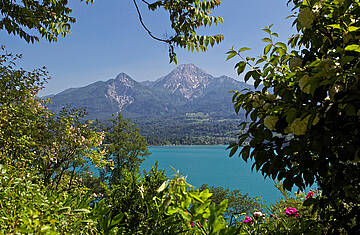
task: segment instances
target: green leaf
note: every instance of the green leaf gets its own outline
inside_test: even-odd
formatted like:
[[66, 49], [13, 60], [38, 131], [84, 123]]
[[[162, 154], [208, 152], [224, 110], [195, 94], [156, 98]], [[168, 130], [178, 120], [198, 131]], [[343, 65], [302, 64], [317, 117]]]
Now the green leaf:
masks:
[[272, 40], [269, 38], [263, 38], [262, 41], [265, 42], [272, 43]]
[[242, 61], [236, 64], [238, 65], [234, 66], [237, 67], [237, 72], [239, 76], [245, 69], [246, 65], [246, 63], [244, 61]]
[[285, 44], [281, 42], [277, 42], [275, 45], [279, 46], [285, 50], [286, 52], [287, 48], [286, 44]]
[[291, 124], [294, 119], [295, 121], [295, 119], [297, 115], [297, 109], [293, 108], [292, 108], [288, 110], [286, 114], [287, 114], [286, 119], [287, 123], [290, 124]]
[[238, 54], [234, 51], [231, 51], [226, 54], [229, 54], [227, 58], [226, 57], [226, 61], [229, 60], [237, 55]]
[[110, 226], [115, 226], [119, 224], [122, 220], [124, 216], [124, 215], [125, 214], [121, 213], [117, 215], [111, 220]]
[[252, 75], [253, 71], [248, 71], [250, 72], [247, 72], [244, 78], [244, 81], [247, 82], [250, 78]]
[[[257, 64], [264, 62], [266, 60], [263, 58], [261, 58], [257, 60], [256, 63]], [[270, 43], [270, 45], [271, 45], [271, 44]]]
[[240, 153], [240, 156], [241, 154], [243, 160], [246, 162], [247, 162], [248, 157], [249, 159], [250, 151], [250, 146], [247, 146], [243, 147]]
[[263, 31], [268, 33], [271, 34], [271, 30], [270, 30], [266, 28], [260, 30], [264, 30]]
[[340, 25], [338, 24], [332, 24], [330, 25], [326, 25], [329, 27], [336, 29], [341, 29]]
[[206, 200], [212, 196], [213, 194], [214, 193], [210, 193], [209, 190], [210, 189], [206, 189], [202, 191], [201, 190], [199, 197], [203, 200], [205, 201]]
[[238, 149], [238, 145], [237, 145], [233, 147], [232, 148], [230, 152], [229, 157], [231, 157], [235, 154]]
[[224, 199], [219, 205], [217, 208], [217, 211], [219, 215], [221, 215], [225, 212], [228, 205], [228, 199]]
[[213, 47], [215, 43], [215, 40], [213, 36], [210, 36], [210, 45]]
[[254, 122], [257, 120], [257, 112], [253, 111], [250, 115], [251, 120]]
[[344, 49], [347, 51], [353, 51], [360, 52], [360, 45], [354, 44], [348, 46]]
[[264, 49], [264, 53], [265, 55], [268, 54], [268, 53], [272, 47], [272, 44], [267, 45]]
[[360, 29], [360, 27], [351, 26], [348, 28], [349, 32], [351, 32], [356, 31]]
[[244, 47], [242, 49], [241, 47], [238, 51], [238, 53], [249, 50], [252, 50], [250, 48]]
[[303, 202], [303, 206], [309, 206], [314, 205], [317, 201], [317, 200], [313, 198], [309, 198], [307, 199]]
[[83, 208], [79, 208], [81, 209], [76, 209], [72, 211], [75, 213], [90, 213], [90, 210]]
[[309, 6], [310, 4], [310, 0], [303, 0], [302, 5]]
[[255, 80], [254, 85], [255, 89], [260, 85], [261, 81], [260, 79], [256, 79], [256, 82]]

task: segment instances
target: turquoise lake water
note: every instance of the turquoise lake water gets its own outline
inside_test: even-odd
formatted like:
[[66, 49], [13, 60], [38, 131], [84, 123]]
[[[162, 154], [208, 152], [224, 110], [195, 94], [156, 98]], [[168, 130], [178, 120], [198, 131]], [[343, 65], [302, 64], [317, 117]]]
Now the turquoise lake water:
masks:
[[181, 172], [183, 176], [187, 176], [187, 181], [195, 187], [199, 187], [203, 184], [207, 184], [210, 186], [219, 186], [232, 189], [238, 189], [242, 193], [247, 193], [251, 196], [261, 197], [268, 205], [276, 201], [281, 195], [279, 191], [274, 186], [274, 182], [270, 179], [264, 179], [260, 172], [251, 171], [252, 162], [245, 162], [235, 154], [232, 158], [228, 157], [229, 153], [226, 149], [226, 146], [219, 145], [211, 146], [206, 145], [202, 146], [191, 146], [183, 145], [181, 146], [152, 146], [148, 148], [151, 154], [143, 163], [141, 169], [149, 169], [158, 161], [160, 169], [164, 169], [167, 175], [170, 176], [174, 174], [172, 167]]

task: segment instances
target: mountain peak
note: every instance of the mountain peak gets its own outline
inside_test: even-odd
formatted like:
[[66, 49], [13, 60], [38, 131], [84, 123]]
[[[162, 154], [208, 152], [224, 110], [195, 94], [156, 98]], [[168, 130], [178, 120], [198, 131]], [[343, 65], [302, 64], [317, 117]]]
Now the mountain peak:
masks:
[[207, 74], [207, 73], [193, 64], [182, 64], [178, 66], [170, 73], [174, 73], [191, 74]]
[[132, 80], [129, 75], [128, 75], [125, 73], [122, 72], [120, 73], [116, 76], [115, 80], [126, 80], [131, 79]]
[[125, 73], [122, 72], [118, 74], [115, 78], [116, 79], [109, 80], [109, 82], [119, 82], [126, 86], [133, 86], [138, 83], [139, 82], [137, 82], [128, 75]]
[[202, 95], [203, 89], [205, 89], [213, 78], [213, 77], [193, 64], [182, 64], [177, 67], [167, 75], [155, 81], [154, 87], [158, 88], [162, 88], [168, 90], [171, 94], [180, 93], [184, 98], [188, 99], [195, 98]]

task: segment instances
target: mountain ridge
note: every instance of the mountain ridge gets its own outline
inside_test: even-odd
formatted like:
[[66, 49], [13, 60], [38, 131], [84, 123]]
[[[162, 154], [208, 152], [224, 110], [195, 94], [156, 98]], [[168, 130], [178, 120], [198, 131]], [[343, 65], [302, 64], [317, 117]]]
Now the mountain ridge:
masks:
[[203, 112], [215, 116], [230, 116], [235, 114], [231, 102], [232, 95], [227, 92], [231, 90], [239, 90], [252, 87], [247, 84], [226, 76], [215, 77], [207, 73], [193, 64], [184, 64], [179, 66], [166, 75], [159, 78], [154, 81], [148, 81], [138, 82], [125, 73], [119, 73], [115, 78], [104, 81], [95, 82], [83, 87], [75, 88], [70, 88], [52, 96], [52, 104], [49, 105], [49, 109], [56, 112], [60, 111], [62, 107], [68, 107], [87, 108], [89, 115], [88, 119], [105, 119], [109, 118], [114, 114], [122, 113], [126, 117], [132, 118], [163, 117], [182, 115], [186, 113], [199, 112]]

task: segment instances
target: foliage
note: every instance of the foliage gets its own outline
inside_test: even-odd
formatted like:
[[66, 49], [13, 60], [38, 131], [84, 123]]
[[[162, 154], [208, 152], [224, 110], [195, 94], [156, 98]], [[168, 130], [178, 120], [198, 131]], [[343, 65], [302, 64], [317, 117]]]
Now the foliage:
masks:
[[38, 177], [32, 169], [19, 169], [9, 166], [0, 165], [0, 233], [13, 234], [49, 234], [62, 233], [85, 234], [95, 233], [95, 223], [90, 218], [90, 208], [89, 203], [91, 200], [88, 195], [74, 194], [69, 194], [65, 192], [53, 191], [48, 189], [41, 183], [42, 179]]
[[208, 189], [201, 191], [195, 189], [187, 183], [185, 177], [181, 176], [177, 173], [171, 181], [167, 181], [162, 184], [158, 190], [158, 192], [166, 192], [162, 197], [158, 196], [155, 199], [159, 208], [164, 208], [167, 215], [174, 216], [182, 220], [182, 230], [172, 230], [170, 234], [176, 234], [180, 233], [187, 234], [238, 234], [238, 229], [226, 226], [226, 222], [223, 215], [226, 210], [228, 201], [224, 199], [217, 207], [211, 200], [211, 194]]
[[117, 181], [121, 181], [122, 176], [121, 175], [123, 169], [127, 168], [131, 173], [137, 170], [144, 159], [144, 157], [148, 156], [149, 154], [147, 147], [146, 139], [137, 132], [139, 131], [136, 127], [136, 125], [127, 120], [124, 119], [120, 113], [118, 116], [111, 120], [110, 119], [112, 125], [106, 131], [106, 136], [104, 142], [105, 142], [109, 160], [113, 162], [113, 165], [110, 169], [108, 166], [108, 171], [111, 175], [110, 182], [113, 183], [117, 183]]
[[37, 94], [47, 79], [47, 72], [43, 69], [35, 70], [32, 72], [27, 72], [21, 69], [17, 69], [16, 62], [21, 56], [6, 53], [4, 48], [1, 49], [5, 52], [1, 55], [0, 66], [0, 124], [1, 128], [0, 135], [0, 147], [1, 154], [0, 163], [7, 165], [11, 165], [21, 167], [30, 167], [38, 172], [41, 176], [45, 184], [57, 188], [60, 184], [62, 189], [72, 190], [74, 185], [80, 186], [78, 174], [80, 168], [87, 169], [89, 160], [95, 167], [102, 167], [108, 163], [103, 158], [104, 152], [99, 148], [105, 133], [97, 132], [89, 123], [85, 123], [81, 120], [85, 116], [85, 111], [64, 109], [57, 115], [47, 110], [45, 101], [38, 99]]
[[[43, 132], [40, 140], [41, 146], [37, 153], [39, 157], [33, 159], [33, 164], [36, 164], [35, 168], [38, 168], [40, 172], [43, 176], [46, 184], [52, 180], [52, 185], [58, 187], [59, 184], [65, 183], [66, 190], [71, 190], [73, 186], [80, 185], [76, 183], [79, 179], [81, 173], [88, 171], [90, 164], [97, 168], [102, 168], [110, 164], [104, 158], [105, 151], [101, 149], [102, 141], [104, 137], [104, 132], [99, 132], [91, 125], [91, 121], [84, 122], [85, 111], [73, 109], [74, 110], [63, 109], [58, 115], [50, 115], [45, 126], [46, 132]], [[62, 181], [68, 175], [66, 182]]]
[[[236, 112], [243, 108], [251, 118], [251, 122], [247, 129], [239, 135], [238, 142], [229, 146], [233, 155], [246, 140], [250, 143], [241, 149], [240, 154], [245, 161], [249, 158], [255, 159], [254, 167], [266, 176], [283, 181], [284, 186], [288, 191], [295, 185], [302, 189], [312, 185], [316, 180], [322, 191], [322, 196], [315, 200], [316, 208], [323, 210], [322, 219], [332, 224], [332, 232], [345, 230], [351, 232], [359, 232], [359, 187], [360, 183], [359, 172], [360, 124], [359, 79], [359, 14], [360, 4], [358, 0], [333, 1], [329, 0], [308, 0], [300, 1], [294, 0], [293, 17], [298, 34], [292, 35], [287, 45], [275, 39], [279, 36], [271, 30], [271, 26], [263, 29], [269, 36], [262, 40], [267, 43], [263, 55], [258, 58], [244, 57], [242, 53], [250, 48], [233, 49], [228, 52], [228, 60], [238, 55], [242, 59], [235, 66], [240, 75], [249, 66], [244, 80], [253, 79], [255, 88], [262, 84], [263, 88], [259, 91], [235, 92], [233, 99]], [[288, 46], [295, 50], [290, 51]]]
[[224, 214], [224, 218], [228, 223], [229, 226], [233, 226], [241, 222], [241, 220], [244, 214], [248, 215], [252, 215], [256, 211], [262, 211], [264, 207], [262, 203], [259, 199], [248, 196], [248, 194], [243, 194], [238, 190], [229, 190], [228, 188], [224, 189], [223, 187], [215, 187], [213, 186], [209, 188], [205, 183], [200, 187], [200, 191], [205, 191], [203, 190], [208, 189], [210, 193], [212, 193], [211, 199], [213, 203], [217, 206], [224, 200], [228, 200], [228, 206]]
[[[22, 0], [20, 1], [4, 0], [0, 2], [0, 11], [1, 15], [0, 22], [0, 29], [5, 30], [10, 34], [17, 35], [28, 42], [40, 41], [38, 37], [34, 32], [39, 34], [48, 41], [57, 41], [58, 36], [65, 36], [70, 33], [70, 24], [75, 22], [75, 17], [70, 16], [71, 10], [68, 6], [68, 0], [50, 1], [43, 0], [41, 1], [30, 1]], [[92, 4], [95, 0], [84, 0], [88, 3]]]
[[[112, 216], [117, 216], [122, 214], [123, 218], [119, 227], [127, 234], [138, 234], [161, 233], [158, 231], [167, 232], [171, 227], [171, 218], [165, 215], [165, 213], [158, 208], [153, 198], [157, 195], [157, 190], [163, 182], [167, 180], [163, 170], [159, 170], [157, 165], [148, 171], [144, 171], [142, 178], [137, 167], [133, 172], [126, 168], [122, 168], [122, 178], [121, 182], [117, 182], [111, 186], [106, 194], [106, 204], [110, 205]], [[167, 224], [163, 222], [167, 220]]]
[[26, 161], [35, 155], [32, 150], [36, 145], [32, 139], [40, 136], [41, 131], [44, 118], [47, 114], [41, 107], [41, 103], [36, 100], [36, 94], [43, 86], [47, 78], [47, 72], [43, 69], [39, 69], [29, 72], [15, 68], [17, 60], [22, 57], [18, 55], [13, 55], [5, 51], [5, 47], [1, 47], [0, 64], [0, 136], [1, 154], [0, 163], [10, 163], [20, 159], [16, 158], [22, 155], [22, 161]]

